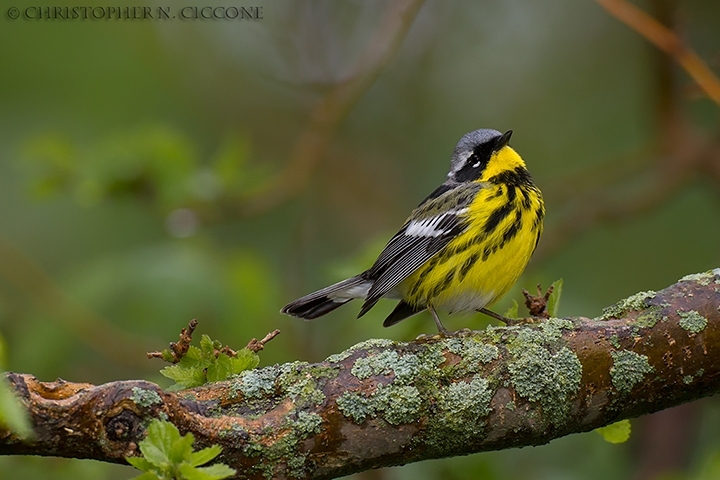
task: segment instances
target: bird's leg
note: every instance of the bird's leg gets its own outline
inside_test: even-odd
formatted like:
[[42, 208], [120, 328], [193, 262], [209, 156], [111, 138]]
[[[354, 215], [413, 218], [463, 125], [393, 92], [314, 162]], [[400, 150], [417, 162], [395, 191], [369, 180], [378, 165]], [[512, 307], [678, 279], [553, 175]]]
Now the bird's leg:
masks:
[[438, 330], [440, 333], [446, 336], [452, 336], [452, 333], [446, 329], [440, 320], [438, 315], [432, 305], [428, 305], [427, 308], [434, 320]]
[[485, 308], [481, 308], [477, 310], [477, 311], [491, 317], [504, 323], [509, 326], [515, 325], [518, 321], [518, 320], [503, 316]]

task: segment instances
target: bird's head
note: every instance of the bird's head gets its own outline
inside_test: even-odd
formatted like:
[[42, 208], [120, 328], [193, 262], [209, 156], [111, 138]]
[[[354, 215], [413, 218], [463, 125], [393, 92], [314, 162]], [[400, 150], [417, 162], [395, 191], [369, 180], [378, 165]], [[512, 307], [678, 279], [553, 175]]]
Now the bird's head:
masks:
[[509, 145], [509, 141], [512, 134], [512, 129], [504, 133], [490, 129], [481, 129], [466, 134], [458, 141], [451, 159], [451, 168], [448, 174], [448, 179], [455, 182], [487, 181], [505, 172], [514, 171], [519, 167], [524, 169], [525, 165], [522, 159]]

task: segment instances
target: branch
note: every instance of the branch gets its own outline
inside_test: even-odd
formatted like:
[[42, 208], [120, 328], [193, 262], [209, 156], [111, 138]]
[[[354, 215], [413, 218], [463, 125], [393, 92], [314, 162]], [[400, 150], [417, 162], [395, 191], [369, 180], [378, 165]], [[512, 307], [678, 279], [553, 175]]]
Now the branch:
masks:
[[696, 53], [685, 45], [679, 37], [671, 30], [634, 5], [624, 0], [595, 0], [605, 9], [619, 20], [625, 23], [661, 50], [672, 57], [691, 77], [697, 84], [714, 102], [720, 106], [720, 81], [714, 73]]
[[244, 372], [234, 379], [176, 393], [166, 392], [151, 382], [121, 381], [98, 386], [63, 382], [40, 382], [31, 375], [7, 374], [29, 411], [34, 423], [36, 439], [25, 444], [6, 431], [0, 430], [0, 453], [46, 455], [85, 458], [122, 463], [125, 456], [137, 453], [137, 446], [151, 417], [168, 418], [184, 432], [193, 432], [199, 447], [218, 443], [224, 448], [219, 460], [238, 470], [243, 478], [331, 478], [369, 469], [435, 458], [544, 443], [570, 433], [583, 432], [623, 419], [643, 415], [720, 392], [720, 270], [688, 276], [660, 292], [641, 292], [605, 310], [601, 318], [549, 319], [538, 324], [491, 328], [454, 337], [431, 336], [407, 343], [371, 339], [316, 364], [297, 362]]
[[300, 191], [310, 179], [314, 170], [327, 150], [338, 128], [357, 103], [370, 88], [398, 51], [418, 12], [423, 4], [423, 0], [405, 0], [401, 2], [389, 3], [377, 29], [364, 52], [360, 55], [351, 69], [350, 77], [334, 86], [322, 99], [312, 112], [307, 126], [294, 146], [287, 164], [283, 168], [278, 175], [259, 185], [240, 199], [240, 209], [242, 214], [247, 216], [261, 214], [290, 199]]

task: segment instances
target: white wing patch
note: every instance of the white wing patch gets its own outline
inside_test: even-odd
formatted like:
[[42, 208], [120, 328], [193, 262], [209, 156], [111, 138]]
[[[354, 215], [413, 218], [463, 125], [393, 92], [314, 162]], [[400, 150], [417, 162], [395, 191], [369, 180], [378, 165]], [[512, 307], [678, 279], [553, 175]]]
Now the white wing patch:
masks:
[[451, 210], [442, 213], [438, 215], [420, 220], [414, 220], [409, 223], [404, 233], [405, 235], [415, 237], [437, 237], [449, 231], [448, 229], [439, 228], [439, 224], [447, 217], [461, 215], [467, 212], [468, 208], [466, 208]]

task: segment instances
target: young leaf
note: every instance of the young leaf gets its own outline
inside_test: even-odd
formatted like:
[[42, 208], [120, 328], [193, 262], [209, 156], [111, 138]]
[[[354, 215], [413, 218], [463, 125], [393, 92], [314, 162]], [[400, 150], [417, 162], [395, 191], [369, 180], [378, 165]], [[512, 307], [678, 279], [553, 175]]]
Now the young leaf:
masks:
[[253, 369], [257, 367], [259, 363], [259, 357], [256, 353], [252, 351], [247, 348], [243, 348], [237, 352], [237, 356], [232, 359], [233, 365], [233, 374], [237, 374], [243, 371]]
[[226, 354], [220, 353], [216, 359], [210, 363], [210, 364], [207, 368], [207, 382], [213, 382], [225, 380], [233, 374], [233, 363], [230, 358]]
[[556, 317], [559, 308], [560, 300], [562, 293], [563, 279], [561, 278], [552, 283], [553, 291], [550, 296], [548, 300], [547, 306], [547, 310], [548, 314], [552, 317]]
[[194, 437], [192, 433], [188, 433], [174, 441], [168, 456], [171, 464], [177, 465], [192, 457], [193, 449]]
[[177, 383], [168, 389], [171, 390], [177, 390], [185, 388], [190, 388], [203, 385], [207, 381], [202, 366], [194, 367], [185, 367], [179, 364], [165, 367], [160, 372], [161, 374], [174, 381]]
[[194, 467], [202, 465], [210, 461], [216, 457], [221, 453], [222, 449], [219, 445], [213, 445], [213, 446], [203, 449], [197, 452], [193, 452], [189, 457], [189, 463]]
[[126, 461], [132, 466], [139, 470], [144, 471], [149, 471], [153, 468], [153, 464], [152, 464], [147, 460], [143, 457], [126, 457]]
[[140, 451], [144, 457], [126, 457], [128, 463], [145, 472], [134, 480], [220, 480], [234, 475], [236, 471], [223, 464], [218, 464], [207, 467], [197, 467], [208, 462], [220, 454], [222, 450], [220, 446], [215, 445], [197, 452], [193, 452], [194, 437], [191, 433], [181, 436], [178, 430], [172, 423], [155, 419], [148, 427], [146, 438], [139, 443]]
[[200, 342], [200, 348], [204, 357], [209, 359], [214, 357], [214, 353], [215, 349], [214, 343], [211, 338], [207, 334], [202, 334]]
[[193, 467], [188, 464], [184, 464], [179, 467], [179, 470], [185, 480], [221, 480], [233, 476], [236, 472], [235, 470], [223, 464], [219, 464], [208, 467]]
[[[133, 478], [132, 480], [168, 480], [168, 479], [164, 474], [162, 477], [158, 476], [159, 475], [154, 472], [150, 471], [146, 471], [146, 472], [138, 476]], [[131, 457], [134, 458], [138, 458], [136, 457]]]
[[625, 419], [607, 426], [595, 429], [595, 431], [601, 435], [607, 442], [615, 444], [625, 442], [629, 439], [631, 432], [631, 425], [629, 420]]
[[518, 318], [519, 305], [518, 305], [517, 301], [513, 299], [513, 305], [510, 306], [505, 313], [504, 316], [508, 318], [514, 319]]

